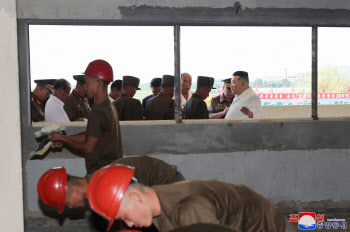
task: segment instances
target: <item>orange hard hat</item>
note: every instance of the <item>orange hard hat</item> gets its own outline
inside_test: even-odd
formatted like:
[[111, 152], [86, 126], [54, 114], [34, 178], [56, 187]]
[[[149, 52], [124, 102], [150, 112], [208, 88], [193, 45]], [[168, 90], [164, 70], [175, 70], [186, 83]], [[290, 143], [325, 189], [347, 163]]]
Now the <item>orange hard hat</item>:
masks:
[[89, 183], [88, 188], [88, 197], [89, 203], [92, 209], [103, 217], [109, 220], [108, 230], [110, 229], [114, 221], [118, 211], [124, 195], [130, 183], [134, 173], [134, 168], [132, 167], [121, 165], [109, 165], [98, 170], [92, 177]]
[[50, 170], [44, 173], [39, 180], [37, 186], [37, 191], [40, 198], [45, 204], [53, 206], [58, 208], [58, 213], [62, 213], [64, 209], [65, 203], [65, 197], [67, 181], [67, 173], [65, 167], [58, 167]]
[[112, 67], [107, 61], [100, 59], [90, 62], [85, 71], [84, 74], [88, 76], [95, 77], [108, 82], [113, 82], [113, 71]]

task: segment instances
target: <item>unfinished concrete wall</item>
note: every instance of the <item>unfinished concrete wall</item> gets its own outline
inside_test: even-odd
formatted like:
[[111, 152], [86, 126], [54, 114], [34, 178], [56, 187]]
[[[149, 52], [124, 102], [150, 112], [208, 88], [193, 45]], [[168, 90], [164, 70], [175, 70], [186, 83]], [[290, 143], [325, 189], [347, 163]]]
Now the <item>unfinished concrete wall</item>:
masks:
[[[150, 21], [160, 23], [175, 22], [181, 22], [185, 24], [194, 23], [230, 23], [260, 25], [263, 24], [272, 24], [276, 25], [283, 24], [298, 25], [313, 24], [347, 24], [349, 17], [350, 3], [345, 0], [330, 1], [324, 0], [311, 0], [307, 1], [291, 0], [281, 0], [277, 1], [267, 0], [262, 1], [250, 0], [246, 0], [236, 1], [232, 0], [210, 1], [197, 0], [187, 1], [164, 1], [150, 0], [142, 1], [110, 0], [101, 2], [80, 0], [71, 1], [67, 0], [61, 1], [18, 0], [18, 18], [23, 19], [78, 20], [112, 20], [125, 20], [123, 21], [146, 23]], [[338, 10], [334, 14], [333, 10]]]
[[[239, 120], [188, 120], [176, 125], [172, 122], [163, 122], [159, 123], [151, 122], [121, 122], [123, 147], [126, 155], [150, 155], [164, 160], [179, 167], [187, 179], [194, 179], [207, 178], [248, 185], [275, 203], [285, 201], [290, 203], [296, 201], [307, 202], [316, 201], [319, 209], [326, 210], [328, 206], [321, 202], [328, 200], [334, 201], [338, 207], [348, 207], [350, 192], [350, 177], [347, 165], [350, 158], [350, 152], [347, 133], [350, 128], [349, 121], [342, 119], [329, 121], [325, 120], [315, 121], [309, 120], [288, 120], [278, 121], [260, 120], [247, 120], [243, 122]], [[65, 149], [61, 152], [50, 152], [44, 160], [28, 160], [30, 150], [35, 148], [33, 132], [39, 130], [45, 123], [39, 123], [28, 132], [24, 152], [25, 163], [26, 205], [26, 217], [39, 217], [53, 209], [40, 204], [36, 191], [36, 184], [41, 175], [47, 170], [56, 166], [65, 166], [70, 173], [81, 176], [85, 175], [84, 160], [74, 155]], [[66, 123], [70, 126], [66, 133], [74, 134], [84, 130], [86, 125], [82, 123]]]
[[16, 14], [16, 0], [0, 0], [0, 68], [1, 72], [0, 79], [3, 84], [3, 88], [0, 92], [0, 97], [4, 102], [1, 108], [1, 115], [0, 126], [2, 133], [0, 141], [1, 152], [0, 159], [0, 184], [1, 182], [0, 201], [1, 208], [0, 215], [0, 223], [2, 231], [14, 231], [16, 232], [23, 231], [23, 215], [22, 182], [21, 155], [20, 126], [20, 106], [18, 90], [19, 90], [18, 66], [17, 47]]

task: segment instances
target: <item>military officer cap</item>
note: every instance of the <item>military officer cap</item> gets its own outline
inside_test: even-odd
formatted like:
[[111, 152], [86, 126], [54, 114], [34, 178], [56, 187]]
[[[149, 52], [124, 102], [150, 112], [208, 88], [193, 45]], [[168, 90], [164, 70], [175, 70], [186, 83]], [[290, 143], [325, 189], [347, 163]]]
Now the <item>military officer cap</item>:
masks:
[[151, 81], [150, 86], [153, 87], [160, 87], [162, 82], [162, 78], [160, 78], [156, 77], [158, 78], [153, 78]]
[[213, 87], [214, 83], [214, 81], [215, 81], [213, 77], [202, 76], [198, 76], [197, 79], [197, 87], [208, 87], [212, 89], [217, 89]]
[[34, 82], [38, 85], [36, 86], [40, 86], [44, 87], [50, 91], [51, 94], [53, 90], [53, 86], [56, 81], [56, 79], [41, 79], [39, 80], [34, 80]]
[[228, 78], [221, 81], [224, 82], [224, 86], [230, 88], [231, 86], [231, 82], [232, 78]]
[[77, 82], [77, 85], [84, 85], [85, 83], [85, 75], [73, 75], [74, 80], [78, 81]]
[[132, 76], [123, 76], [123, 81], [122, 79], [123, 86], [135, 86], [137, 90], [140, 90], [140, 88], [138, 88], [140, 81], [140, 79], [136, 77]]
[[174, 87], [174, 76], [170, 75], [163, 75], [162, 78], [162, 87]]

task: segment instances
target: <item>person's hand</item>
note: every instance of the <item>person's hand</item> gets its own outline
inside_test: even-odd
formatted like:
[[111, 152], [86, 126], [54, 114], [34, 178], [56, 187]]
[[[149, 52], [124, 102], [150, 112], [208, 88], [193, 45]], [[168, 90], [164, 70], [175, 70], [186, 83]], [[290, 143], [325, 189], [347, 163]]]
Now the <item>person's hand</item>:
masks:
[[246, 115], [250, 118], [253, 118], [253, 114], [247, 107], [243, 107], [239, 110], [244, 114]]
[[223, 112], [224, 115], [226, 115], [229, 110], [230, 107], [225, 107], [224, 111]]
[[86, 121], [84, 119], [86, 118], [80, 118], [75, 121], [76, 122], [81, 122]]
[[60, 142], [57, 144], [62, 144], [62, 140], [63, 136], [62, 133], [58, 132], [54, 132], [54, 133], [49, 134], [49, 140], [55, 143], [53, 144], [56, 144], [56, 142]]

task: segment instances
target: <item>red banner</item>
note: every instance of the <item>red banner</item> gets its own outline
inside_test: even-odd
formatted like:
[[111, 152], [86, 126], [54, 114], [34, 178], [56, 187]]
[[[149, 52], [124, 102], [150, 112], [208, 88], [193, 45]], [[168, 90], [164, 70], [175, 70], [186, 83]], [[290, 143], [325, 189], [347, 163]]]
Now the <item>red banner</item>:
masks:
[[[311, 99], [311, 93], [259, 93], [261, 94], [256, 94], [258, 95], [260, 99]], [[318, 99], [345, 99], [350, 98], [350, 93], [319, 93], [318, 95]]]

